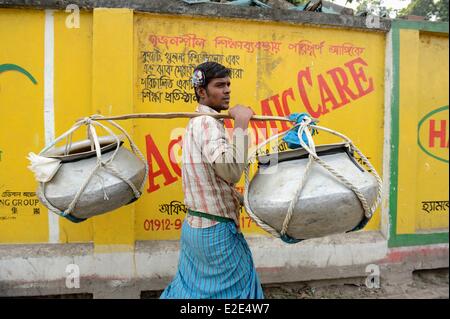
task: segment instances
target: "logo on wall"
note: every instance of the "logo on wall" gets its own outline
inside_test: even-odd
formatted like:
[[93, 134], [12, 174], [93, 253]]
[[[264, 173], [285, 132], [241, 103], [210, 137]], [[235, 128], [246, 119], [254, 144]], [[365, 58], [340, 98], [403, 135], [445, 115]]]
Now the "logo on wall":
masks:
[[33, 84], [37, 84], [37, 82], [33, 76], [27, 71], [23, 68], [15, 64], [1, 64], [0, 67], [0, 74], [7, 71], [17, 71], [23, 74], [29, 78], [32, 82]]
[[[37, 84], [37, 82], [33, 76], [27, 71], [23, 68], [15, 64], [1, 64], [0, 67], [0, 74], [7, 71], [17, 71], [23, 74], [29, 78], [32, 82], [33, 84]], [[0, 149], [0, 162], [2, 159], [2, 152]]]
[[421, 119], [418, 125], [418, 145], [423, 152], [437, 160], [447, 163], [449, 162], [449, 106], [443, 106], [428, 113]]

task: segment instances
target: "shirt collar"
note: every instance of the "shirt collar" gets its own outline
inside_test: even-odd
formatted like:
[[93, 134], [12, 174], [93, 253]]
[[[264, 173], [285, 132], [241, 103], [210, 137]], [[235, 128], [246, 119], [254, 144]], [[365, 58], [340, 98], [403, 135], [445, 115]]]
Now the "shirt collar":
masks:
[[[200, 104], [199, 104], [196, 110], [196, 112], [203, 113], [210, 113], [219, 114], [221, 113], [217, 111], [208, 106]], [[215, 119], [222, 122], [223, 122], [223, 119]]]

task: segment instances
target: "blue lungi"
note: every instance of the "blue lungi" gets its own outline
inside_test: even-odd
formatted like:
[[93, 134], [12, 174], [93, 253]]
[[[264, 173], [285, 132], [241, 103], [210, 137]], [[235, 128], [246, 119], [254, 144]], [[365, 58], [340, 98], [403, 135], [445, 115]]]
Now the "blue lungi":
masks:
[[192, 228], [185, 219], [183, 224], [180, 245], [180, 254], [177, 272], [174, 279], [163, 292], [160, 298], [165, 299], [263, 299], [264, 295], [253, 261], [250, 249], [242, 233], [237, 232], [236, 225], [232, 222], [221, 222], [214, 226], [206, 228]]

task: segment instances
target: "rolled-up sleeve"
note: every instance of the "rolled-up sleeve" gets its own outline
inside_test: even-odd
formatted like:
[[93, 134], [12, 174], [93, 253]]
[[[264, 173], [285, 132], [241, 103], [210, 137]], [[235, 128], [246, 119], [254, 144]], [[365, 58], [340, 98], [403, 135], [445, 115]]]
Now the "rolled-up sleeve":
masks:
[[207, 163], [212, 165], [216, 174], [226, 182], [234, 184], [239, 181], [247, 163], [248, 147], [248, 135], [243, 131], [238, 129], [233, 131], [233, 140], [231, 144], [227, 139], [225, 128], [212, 117], [205, 116], [199, 121], [194, 129], [198, 130], [196, 136], [201, 136], [201, 148], [203, 157]]
[[230, 183], [235, 184], [239, 181], [245, 168], [247, 163], [248, 149], [248, 136], [240, 131], [235, 131], [233, 135], [233, 143], [231, 144], [229, 149], [220, 156], [216, 160], [213, 165], [215, 171], [221, 178]]

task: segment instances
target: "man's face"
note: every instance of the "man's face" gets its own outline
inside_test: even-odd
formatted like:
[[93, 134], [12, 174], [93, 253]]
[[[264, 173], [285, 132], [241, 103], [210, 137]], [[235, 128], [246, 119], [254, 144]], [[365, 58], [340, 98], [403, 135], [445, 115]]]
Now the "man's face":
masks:
[[227, 110], [229, 107], [231, 90], [230, 88], [231, 84], [229, 76], [222, 78], [216, 78], [212, 80], [208, 83], [207, 89], [201, 88], [197, 91], [200, 96], [200, 103], [208, 106], [214, 109], [219, 112], [222, 110]]

